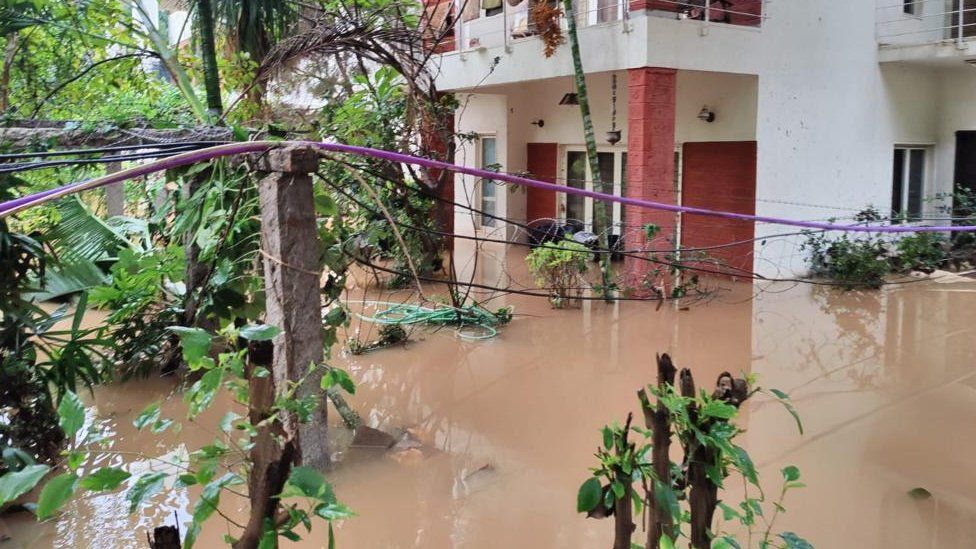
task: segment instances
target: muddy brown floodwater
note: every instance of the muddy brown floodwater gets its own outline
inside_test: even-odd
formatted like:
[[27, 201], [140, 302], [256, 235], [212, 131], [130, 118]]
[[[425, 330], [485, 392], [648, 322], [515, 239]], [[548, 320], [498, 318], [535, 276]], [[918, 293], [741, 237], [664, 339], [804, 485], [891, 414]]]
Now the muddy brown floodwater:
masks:
[[[335, 359], [355, 377], [359, 390], [350, 400], [369, 425], [391, 431], [407, 429], [424, 445], [395, 459], [352, 453], [329, 475], [340, 498], [359, 514], [337, 526], [338, 546], [350, 548], [542, 548], [609, 547], [613, 524], [575, 514], [575, 498], [600, 439], [598, 428], [637, 410], [635, 391], [653, 379], [654, 353], [669, 351], [679, 366], [692, 368], [703, 386], [724, 370], [757, 373], [761, 385], [790, 393], [803, 419], [805, 434], [799, 435], [790, 416], [780, 406], [758, 397], [744, 405], [742, 443], [751, 453], [770, 492], [779, 489], [781, 467], [798, 465], [808, 487], [791, 493], [776, 529], [795, 531], [820, 548], [970, 548], [976, 546], [976, 435], [976, 283], [924, 281], [867, 293], [844, 293], [807, 285], [723, 284], [731, 289], [689, 306], [589, 302], [580, 310], [552, 310], [544, 300], [522, 297], [495, 298], [490, 306], [514, 305], [518, 317], [494, 339], [478, 342], [460, 341], [451, 330], [415, 333], [408, 346]], [[145, 547], [145, 530], [178, 518], [185, 523], [197, 492], [174, 490], [156, 496], [152, 505], [129, 517], [123, 495], [105, 495], [74, 501], [60, 518], [37, 526], [28, 519], [7, 519], [15, 537], [0, 547]], [[177, 456], [212, 440], [219, 417], [232, 405], [224, 400], [196, 423], [160, 437], [134, 430], [131, 419], [148, 403], [163, 396], [169, 417], [182, 418], [182, 409], [171, 381], [156, 380], [97, 388], [93, 403], [116, 436], [115, 449], [134, 453], [110, 458], [140, 470], [154, 465], [137, 454]], [[218, 547], [227, 527], [217, 516], [207, 526], [200, 547]], [[476, 276], [490, 284], [505, 276], [505, 269], [484, 260]], [[320, 526], [301, 547], [323, 547], [325, 530]], [[918, 486], [930, 491], [930, 499], [913, 499], [907, 493]], [[222, 505], [233, 516], [244, 502], [230, 500]]]

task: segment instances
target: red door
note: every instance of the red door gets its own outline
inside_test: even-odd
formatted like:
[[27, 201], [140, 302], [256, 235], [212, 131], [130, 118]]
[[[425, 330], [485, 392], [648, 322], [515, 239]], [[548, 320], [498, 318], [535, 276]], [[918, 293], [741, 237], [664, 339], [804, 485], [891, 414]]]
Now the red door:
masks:
[[[682, 154], [682, 205], [755, 215], [756, 142], [745, 142], [716, 142], [684, 143]], [[694, 259], [694, 265], [704, 270], [735, 276], [749, 275], [753, 272], [754, 222], [683, 213], [681, 239], [683, 259]]]

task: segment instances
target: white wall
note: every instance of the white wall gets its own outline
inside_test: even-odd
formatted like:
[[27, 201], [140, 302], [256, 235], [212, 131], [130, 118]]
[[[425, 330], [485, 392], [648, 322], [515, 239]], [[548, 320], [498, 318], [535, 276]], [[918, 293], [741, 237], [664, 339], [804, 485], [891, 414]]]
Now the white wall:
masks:
[[[474, 133], [496, 138], [497, 161], [503, 171], [511, 171], [508, 155], [507, 99], [505, 95], [491, 94], [465, 94], [459, 97], [461, 106], [456, 113], [455, 125], [457, 133]], [[458, 174], [455, 178], [455, 202], [476, 204], [477, 178]], [[475, 215], [467, 210], [455, 208], [454, 227], [456, 233], [464, 235], [485, 234], [478, 229]], [[458, 145], [456, 163], [474, 167], [479, 162], [478, 141], [464, 140]], [[501, 186], [497, 194], [496, 215], [507, 218], [509, 193]], [[508, 238], [511, 229], [503, 227], [494, 238]], [[496, 232], [488, 228], [487, 233]]]
[[[881, 68], [874, 29], [875, 6], [868, 2], [769, 2], [770, 17], [762, 33], [769, 42], [759, 80], [757, 214], [795, 219], [848, 218], [869, 203], [884, 211], [890, 206], [893, 144], [900, 143], [932, 143], [936, 141], [934, 121], [939, 104], [934, 98], [938, 78], [917, 69]], [[768, 276], [792, 275], [806, 270], [805, 255], [799, 248], [800, 237], [756, 244], [756, 271]], [[758, 224], [757, 236], [787, 232], [790, 228]]]

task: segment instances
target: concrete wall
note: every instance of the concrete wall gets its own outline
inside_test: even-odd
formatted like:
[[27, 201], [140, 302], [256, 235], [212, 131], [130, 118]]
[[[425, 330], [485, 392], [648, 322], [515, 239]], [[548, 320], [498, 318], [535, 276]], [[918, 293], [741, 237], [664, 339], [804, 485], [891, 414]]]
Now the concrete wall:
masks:
[[[937, 142], [938, 77], [925, 68], [883, 67], [879, 64], [874, 27], [875, 6], [867, 2], [770, 2], [770, 19], [763, 31], [765, 38], [776, 47], [767, 48], [759, 80], [757, 214], [797, 219], [849, 218], [858, 210], [870, 204], [884, 211], [891, 206], [892, 149], [896, 143], [931, 144]], [[756, 270], [766, 276], [791, 275], [805, 271], [805, 254], [799, 249], [800, 237], [756, 244]], [[789, 231], [781, 226], [757, 225], [757, 237]]]

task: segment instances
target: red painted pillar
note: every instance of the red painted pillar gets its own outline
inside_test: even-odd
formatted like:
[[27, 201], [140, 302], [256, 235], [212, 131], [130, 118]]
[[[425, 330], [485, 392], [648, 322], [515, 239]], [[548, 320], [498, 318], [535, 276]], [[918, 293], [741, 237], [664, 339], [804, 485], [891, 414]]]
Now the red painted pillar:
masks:
[[[675, 142], [676, 69], [646, 67], [628, 70], [628, 157], [625, 196], [674, 204], [677, 198], [674, 185], [675, 163], [674, 150]], [[677, 217], [672, 212], [625, 206], [625, 245], [628, 250], [672, 249]], [[667, 266], [629, 256], [625, 258], [624, 276], [627, 286], [641, 292], [668, 280]], [[652, 242], [646, 240], [643, 227], [647, 224], [656, 224], [661, 230]], [[657, 254], [662, 261], [666, 254]]]

